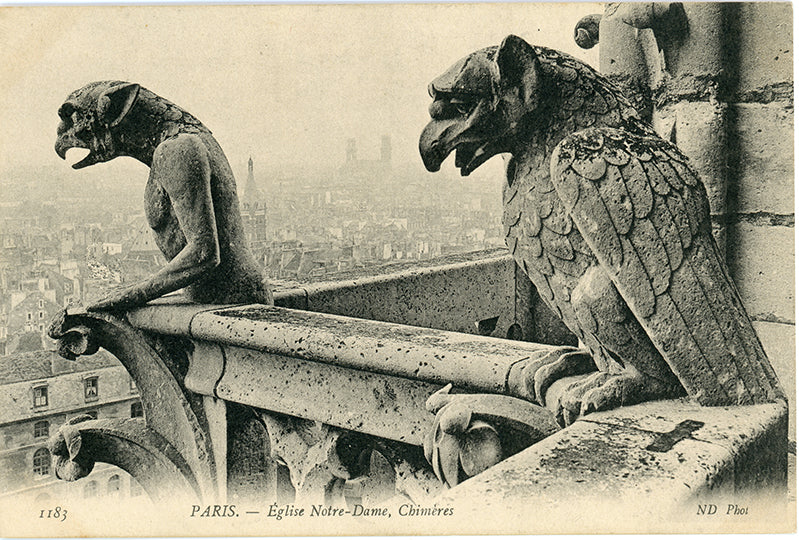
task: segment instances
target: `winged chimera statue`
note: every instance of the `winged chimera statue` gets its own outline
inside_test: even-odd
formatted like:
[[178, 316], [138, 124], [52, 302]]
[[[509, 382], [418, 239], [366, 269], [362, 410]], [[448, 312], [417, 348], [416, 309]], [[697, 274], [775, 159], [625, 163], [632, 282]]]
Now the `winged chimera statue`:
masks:
[[430, 84], [432, 119], [420, 137], [420, 151], [427, 170], [435, 172], [454, 149], [456, 165], [465, 177], [496, 153], [511, 153], [503, 195], [505, 240], [517, 264], [526, 272], [544, 301], [578, 337], [588, 351], [565, 352], [554, 361], [536, 368], [530, 378], [537, 400], [543, 405], [546, 390], [554, 380], [599, 368], [596, 372], [568, 386], [560, 400], [558, 415], [567, 425], [580, 415], [643, 401], [675, 397], [686, 393], [704, 405], [754, 404], [785, 398], [711, 234], [709, 206], [704, 186], [676, 146], [662, 139], [639, 116], [620, 90], [585, 64], [565, 54], [529, 44], [512, 34], [498, 47], [483, 48], [458, 62]]

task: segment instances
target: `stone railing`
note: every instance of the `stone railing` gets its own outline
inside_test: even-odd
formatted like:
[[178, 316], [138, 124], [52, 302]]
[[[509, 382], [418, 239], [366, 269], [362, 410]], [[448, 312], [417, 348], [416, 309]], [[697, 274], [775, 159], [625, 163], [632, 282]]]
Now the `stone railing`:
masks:
[[[513, 264], [504, 256], [489, 257], [313, 285], [277, 293], [277, 303], [305, 309], [257, 305], [213, 306], [182, 303], [180, 296], [159, 300], [119, 318], [106, 314], [68, 313], [51, 329], [66, 357], [91, 353], [101, 346], [119, 358], [135, 380], [142, 399], [146, 419], [104, 420], [73, 419], [51, 442], [58, 476], [67, 479], [81, 478], [97, 460], [115, 464], [130, 472], [156, 502], [181, 496], [209, 504], [248, 501], [292, 503], [315, 501], [345, 508], [364, 501], [456, 504], [488, 500], [504, 506], [509, 498], [538, 502], [543, 489], [550, 501], [563, 501], [598, 490], [621, 498], [664, 489], [672, 502], [685, 503], [706, 492], [734, 492], [754, 487], [785, 488], [787, 409], [781, 404], [728, 408], [702, 408], [686, 400], [652, 403], [588, 416], [561, 431], [553, 415], [564, 380], [552, 386], [546, 396], [536, 396], [528, 374], [543, 358], [572, 349], [552, 336], [542, 336], [556, 346], [500, 338], [491, 335], [532, 335], [549, 324], [535, 324], [535, 293], [517, 289]], [[381, 321], [307, 310], [366, 315]], [[404, 312], [406, 321], [440, 329], [401, 324]]]

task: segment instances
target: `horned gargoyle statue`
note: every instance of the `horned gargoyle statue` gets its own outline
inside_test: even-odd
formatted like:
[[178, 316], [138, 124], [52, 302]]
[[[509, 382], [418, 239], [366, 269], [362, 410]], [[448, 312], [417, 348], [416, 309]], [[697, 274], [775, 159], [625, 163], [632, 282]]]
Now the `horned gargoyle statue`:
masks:
[[546, 391], [556, 379], [578, 374], [586, 375], [566, 387], [557, 406], [561, 422], [568, 425], [581, 415], [644, 401], [688, 395], [704, 405], [754, 404], [785, 398], [711, 234], [709, 208], [704, 186], [682, 153], [641, 120], [626, 98], [615, 86], [585, 64], [565, 54], [542, 47], [534, 47], [512, 34], [498, 47], [483, 48], [460, 61], [431, 83], [430, 121], [420, 137], [420, 151], [427, 170], [436, 172], [450, 152], [455, 151], [455, 164], [465, 177], [495, 154], [510, 153], [503, 196], [505, 240], [517, 264], [526, 272], [543, 300], [578, 337], [585, 348], [576, 353], [567, 349], [551, 362], [535, 366], [527, 376], [536, 400], [543, 405]]
[[150, 176], [145, 188], [145, 209], [147, 220], [155, 235], [157, 245], [169, 262], [145, 281], [130, 285], [87, 307], [89, 311], [125, 310], [185, 287], [189, 300], [204, 303], [272, 303], [272, 294], [261, 268], [249, 252], [241, 221], [234, 177], [223, 151], [208, 129], [188, 112], [136, 84], [114, 81], [102, 81], [89, 84], [69, 95], [59, 110], [60, 122], [55, 150], [63, 159], [70, 148], [89, 149], [88, 155], [72, 166], [79, 169], [121, 156], [131, 156], [150, 167]]

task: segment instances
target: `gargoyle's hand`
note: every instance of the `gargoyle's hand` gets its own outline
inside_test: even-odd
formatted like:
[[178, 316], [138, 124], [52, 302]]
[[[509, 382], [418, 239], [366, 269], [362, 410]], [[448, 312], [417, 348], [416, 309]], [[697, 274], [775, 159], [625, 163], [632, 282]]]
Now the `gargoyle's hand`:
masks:
[[87, 306], [86, 310], [90, 312], [107, 311], [125, 311], [145, 304], [148, 300], [143, 292], [137, 287], [120, 287], [104, 298], [94, 303]]

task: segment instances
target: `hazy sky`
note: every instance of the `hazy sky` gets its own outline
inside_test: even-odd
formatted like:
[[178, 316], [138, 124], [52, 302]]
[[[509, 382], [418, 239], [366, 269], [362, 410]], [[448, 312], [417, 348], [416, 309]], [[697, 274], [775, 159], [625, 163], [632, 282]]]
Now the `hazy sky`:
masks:
[[[52, 7], [0, 8], [0, 49], [4, 57], [0, 78], [0, 173], [21, 163], [69, 168], [53, 152], [58, 107], [70, 92], [93, 80], [116, 79], [136, 82], [169, 99], [198, 117], [216, 135], [239, 178], [251, 153], [264, 169], [290, 163], [339, 164], [343, 159], [346, 138], [358, 137], [359, 158], [377, 158], [381, 134], [392, 134], [395, 162], [419, 162], [415, 143], [427, 119], [427, 83], [461, 57], [481, 47], [497, 44], [509, 33], [516, 33], [530, 42], [563, 50], [596, 64], [596, 50], [582, 51], [573, 43], [572, 28], [583, 14], [602, 12], [601, 4], [514, 4], [310, 5], [278, 6]], [[127, 157], [71, 174], [101, 175], [108, 166], [145, 178], [147, 169]], [[68, 155], [71, 164], [78, 156]]]

